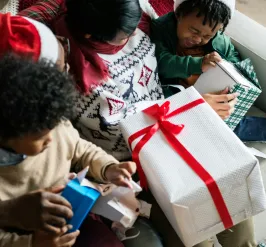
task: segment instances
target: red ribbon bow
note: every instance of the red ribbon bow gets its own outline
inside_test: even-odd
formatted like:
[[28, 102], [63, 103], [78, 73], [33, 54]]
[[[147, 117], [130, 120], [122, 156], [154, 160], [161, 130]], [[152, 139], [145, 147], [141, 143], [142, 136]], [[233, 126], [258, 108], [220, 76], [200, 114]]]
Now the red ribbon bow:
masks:
[[129, 137], [128, 141], [131, 148], [133, 141], [142, 136], [141, 140], [136, 145], [132, 153], [132, 159], [136, 162], [140, 179], [141, 186], [147, 189], [147, 181], [143, 170], [140, 163], [139, 154], [141, 150], [144, 146], [158, 130], [161, 130], [168, 142], [172, 147], [183, 159], [198, 176], [200, 177], [207, 187], [211, 195], [217, 210], [223, 223], [225, 228], [229, 228], [233, 226], [233, 222], [223, 198], [221, 193], [217, 184], [210, 174], [204, 168], [183, 145], [179, 141], [175, 136], [179, 134], [183, 130], [185, 126], [181, 124], [178, 125], [170, 123], [167, 119], [184, 112], [201, 104], [205, 102], [203, 99], [198, 99], [179, 108], [170, 113], [168, 113], [170, 109], [170, 102], [166, 101], [162, 106], [156, 104], [144, 110], [144, 113], [151, 116], [157, 120], [155, 124], [147, 127], [137, 132]]

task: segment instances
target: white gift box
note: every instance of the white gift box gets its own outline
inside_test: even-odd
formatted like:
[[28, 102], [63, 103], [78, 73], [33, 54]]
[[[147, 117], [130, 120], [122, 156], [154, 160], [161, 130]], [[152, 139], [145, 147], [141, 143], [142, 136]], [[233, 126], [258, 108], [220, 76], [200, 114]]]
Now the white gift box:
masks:
[[102, 216], [111, 220], [112, 221], [121, 223], [126, 229], [132, 227], [140, 213], [140, 209], [141, 205], [135, 194], [141, 191], [141, 187], [133, 181], [131, 182], [133, 189], [121, 187], [115, 187], [110, 194], [105, 195], [100, 197], [96, 202], [91, 211], [91, 212]]
[[[247, 148], [218, 116], [206, 102], [168, 119], [173, 124], [183, 124], [184, 128], [176, 137], [180, 142], [210, 174], [216, 182], [221, 192], [234, 224], [238, 223], [265, 210], [266, 206], [266, 199], [258, 160], [251, 154]], [[161, 131], [159, 129], [140, 151], [139, 156], [140, 162], [148, 181], [149, 187], [173, 227], [185, 245], [190, 247], [209, 238], [225, 229], [211, 196], [205, 184], [180, 156], [172, 148]], [[121, 122], [122, 131], [126, 142], [132, 134], [154, 124], [158, 121], [142, 112], [127, 118]], [[169, 98], [170, 104], [170, 113], [176, 109], [202, 97], [193, 87], [191, 87]], [[133, 142], [133, 149], [142, 137]]]
[[79, 181], [81, 186], [92, 188], [98, 191], [101, 195], [97, 200], [92, 208], [90, 212], [95, 214], [100, 215], [112, 221], [121, 223], [125, 228], [132, 227], [141, 212], [141, 203], [136, 197], [136, 193], [142, 191], [141, 187], [131, 179], [130, 183], [133, 188], [118, 187], [113, 184], [100, 184], [90, 181], [85, 178], [89, 168], [87, 167], [77, 174], [77, 178]]

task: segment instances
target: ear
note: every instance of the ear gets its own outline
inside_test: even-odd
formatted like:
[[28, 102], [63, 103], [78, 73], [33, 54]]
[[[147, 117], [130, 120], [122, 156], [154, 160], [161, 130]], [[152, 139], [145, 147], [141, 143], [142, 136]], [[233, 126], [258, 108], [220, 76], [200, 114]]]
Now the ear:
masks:
[[85, 34], [84, 38], [85, 36], [85, 39], [90, 39], [91, 37], [91, 35], [89, 34]]

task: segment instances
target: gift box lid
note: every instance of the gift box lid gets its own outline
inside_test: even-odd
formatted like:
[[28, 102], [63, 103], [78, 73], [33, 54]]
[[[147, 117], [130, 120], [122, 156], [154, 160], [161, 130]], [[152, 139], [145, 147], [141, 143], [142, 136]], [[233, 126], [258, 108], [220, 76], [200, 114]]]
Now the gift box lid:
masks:
[[70, 202], [72, 206], [72, 208], [74, 215], [68, 222], [68, 224], [72, 225], [73, 227], [70, 232], [75, 231], [80, 228], [80, 226], [90, 211], [92, 207], [100, 196], [100, 192], [95, 189], [88, 187], [80, 185], [80, 181], [76, 178], [68, 183], [62, 194], [62, 196]]

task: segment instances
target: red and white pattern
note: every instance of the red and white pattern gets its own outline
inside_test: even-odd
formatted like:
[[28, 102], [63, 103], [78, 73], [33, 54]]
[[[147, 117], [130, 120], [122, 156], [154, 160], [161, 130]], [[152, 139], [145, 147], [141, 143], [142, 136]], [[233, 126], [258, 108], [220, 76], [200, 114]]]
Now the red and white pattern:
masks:
[[107, 100], [109, 107], [109, 115], [113, 115], [119, 113], [119, 112], [124, 106], [124, 102], [116, 99], [107, 98]]
[[80, 132], [82, 137], [100, 146], [120, 160], [124, 160], [130, 158], [130, 153], [124, 140], [118, 123], [123, 119], [144, 109], [155, 101], [163, 99], [163, 95], [157, 72], [157, 62], [155, 56], [155, 47], [150, 41], [149, 37], [140, 30], [137, 30], [137, 34], [131, 37], [125, 47], [116, 54], [112, 55], [98, 54], [105, 62], [109, 70], [109, 73], [111, 78], [100, 86], [94, 88], [92, 93], [87, 96], [78, 94], [76, 106], [77, 110], [76, 125]]

